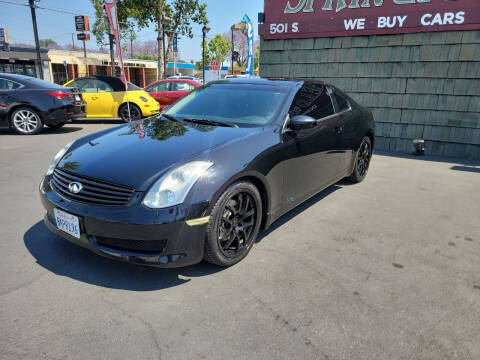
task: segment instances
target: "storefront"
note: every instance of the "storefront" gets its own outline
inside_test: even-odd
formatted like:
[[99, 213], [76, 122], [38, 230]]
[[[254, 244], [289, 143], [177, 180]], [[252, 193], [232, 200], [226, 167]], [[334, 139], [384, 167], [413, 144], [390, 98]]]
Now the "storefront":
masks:
[[[10, 73], [30, 76], [35, 77], [39, 77], [39, 70], [36, 61], [37, 55], [34, 48], [16, 47], [10, 47], [10, 51], [6, 51], [0, 50], [0, 73]], [[43, 66], [44, 75], [46, 79], [50, 79], [49, 62], [46, 49], [41, 49], [41, 55]]]
[[480, 159], [480, 2], [476, 0], [451, 1], [431, 0], [265, 0], [264, 21], [258, 26], [261, 38], [260, 75], [264, 77], [290, 77], [323, 79], [341, 88], [361, 104], [374, 110], [376, 118], [376, 150], [411, 152], [413, 139], [425, 139], [427, 154]]

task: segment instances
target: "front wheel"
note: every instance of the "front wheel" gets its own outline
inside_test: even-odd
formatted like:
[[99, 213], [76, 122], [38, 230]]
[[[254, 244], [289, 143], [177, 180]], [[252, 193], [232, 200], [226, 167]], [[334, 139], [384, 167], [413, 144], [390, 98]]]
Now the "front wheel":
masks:
[[136, 121], [141, 119], [142, 115], [141, 111], [137, 105], [133, 104], [130, 103], [129, 105], [125, 104], [121, 106], [119, 110], [119, 114], [121, 118], [124, 122]]
[[11, 125], [16, 132], [23, 135], [33, 135], [39, 133], [43, 127], [43, 123], [40, 117], [37, 112], [30, 108], [26, 107], [22, 107], [15, 109], [11, 115]]
[[361, 144], [356, 154], [355, 161], [355, 166], [353, 171], [351, 175], [347, 179], [355, 183], [359, 183], [359, 182], [363, 181], [367, 174], [369, 168], [370, 162], [372, 155], [372, 143], [370, 137], [366, 136], [362, 139]]
[[214, 264], [227, 267], [237, 263], [247, 256], [255, 241], [259, 232], [262, 216], [262, 201], [258, 190], [252, 183], [244, 181], [240, 181], [231, 185], [220, 197], [214, 206], [207, 228], [207, 233], [205, 245], [205, 260]]

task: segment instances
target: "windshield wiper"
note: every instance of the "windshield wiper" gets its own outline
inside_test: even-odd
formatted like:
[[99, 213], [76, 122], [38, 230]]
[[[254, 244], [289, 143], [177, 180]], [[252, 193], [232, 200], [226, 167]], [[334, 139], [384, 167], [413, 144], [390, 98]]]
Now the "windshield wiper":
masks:
[[238, 125], [230, 123], [212, 120], [207, 119], [189, 118], [183, 118], [184, 121], [186, 121], [201, 124], [218, 126], [231, 127], [238, 128]]
[[161, 114], [161, 117], [164, 117], [169, 120], [177, 122], [181, 122], [180, 119], [170, 115], [166, 114]]

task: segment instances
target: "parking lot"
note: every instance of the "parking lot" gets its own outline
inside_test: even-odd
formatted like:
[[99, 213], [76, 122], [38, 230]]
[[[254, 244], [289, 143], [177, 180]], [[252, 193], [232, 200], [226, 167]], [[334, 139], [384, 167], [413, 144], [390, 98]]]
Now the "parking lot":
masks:
[[246, 259], [234, 267], [223, 269], [204, 263], [186, 268], [166, 270], [136, 266], [103, 258], [52, 235], [43, 224], [43, 210], [38, 193], [38, 185], [54, 154], [68, 142], [83, 135], [113, 126], [119, 122], [87, 121], [68, 124], [59, 130], [46, 130], [38, 136], [19, 136], [5, 130], [0, 131], [0, 206], [1, 212], [0, 359], [377, 359], [480, 359], [480, 164], [461, 160], [375, 154], [366, 180], [357, 186], [342, 182], [326, 190], [275, 223], [260, 239]]

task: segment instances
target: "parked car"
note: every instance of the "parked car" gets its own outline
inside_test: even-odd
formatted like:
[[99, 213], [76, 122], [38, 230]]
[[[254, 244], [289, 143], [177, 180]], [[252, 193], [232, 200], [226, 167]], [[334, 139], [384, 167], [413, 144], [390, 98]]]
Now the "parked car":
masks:
[[63, 86], [76, 87], [81, 92], [87, 104], [86, 107], [87, 118], [115, 118], [119, 117], [125, 122], [137, 120], [159, 113], [159, 105], [147, 92], [128, 81], [128, 95], [125, 89], [125, 84], [117, 77], [101, 75], [93, 75], [95, 76], [82, 77], [68, 82]]
[[201, 84], [195, 81], [186, 79], [172, 79], [168, 78], [170, 79], [160, 80], [155, 82], [147, 86], [145, 89], [160, 105], [161, 110], [162, 109], [172, 104], [192, 91], [201, 86]]
[[28, 76], [13, 74], [0, 73], [0, 126], [5, 127], [10, 127], [18, 133], [31, 135], [36, 134], [42, 131], [44, 125], [53, 128], [59, 128], [72, 119], [78, 117], [83, 117], [85, 114], [85, 103], [80, 93], [71, 88], [65, 88], [49, 82]]
[[40, 186], [41, 198], [46, 211], [45, 223], [51, 231], [98, 254], [135, 263], [164, 267], [184, 266], [205, 260], [223, 266], [230, 266], [240, 261], [248, 254], [261, 230], [266, 229], [279, 217], [324, 189], [344, 178], [360, 183], [367, 175], [374, 143], [374, 115], [335, 87], [319, 81], [250, 79], [233, 79], [213, 82], [187, 95], [161, 115], [89, 135], [65, 146], [54, 158]]

